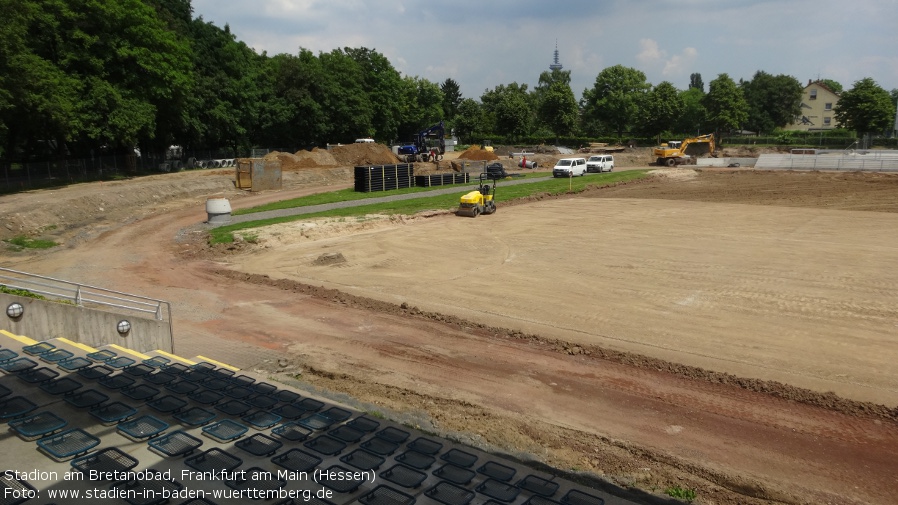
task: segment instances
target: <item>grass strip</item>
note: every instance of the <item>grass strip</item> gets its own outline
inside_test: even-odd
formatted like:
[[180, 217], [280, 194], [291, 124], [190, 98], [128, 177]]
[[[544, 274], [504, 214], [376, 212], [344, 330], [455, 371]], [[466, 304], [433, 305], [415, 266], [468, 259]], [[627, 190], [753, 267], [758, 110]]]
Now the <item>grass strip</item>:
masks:
[[[475, 187], [468, 185], [459, 185], [459, 192], [454, 194], [431, 196], [399, 201], [356, 206], [320, 212], [251, 221], [222, 226], [210, 231], [209, 244], [234, 242], [234, 232], [288, 222], [325, 217], [338, 217], [361, 216], [369, 214], [403, 214], [408, 215], [428, 210], [448, 210], [457, 208], [460, 196]], [[556, 195], [581, 192], [590, 187], [601, 187], [647, 177], [648, 170], [635, 170], [600, 174], [593, 174], [583, 177], [553, 179], [531, 183], [503, 187], [500, 181], [497, 187], [496, 202], [509, 201], [537, 194]], [[334, 200], [330, 202], [321, 199], [309, 200], [309, 196], [290, 201], [301, 204], [280, 208], [292, 208], [346, 200]], [[400, 193], [392, 192], [379, 192], [375, 193], [360, 193], [365, 199]], [[311, 196], [332, 195], [331, 198], [337, 198], [349, 189]], [[316, 203], [305, 203], [312, 200]]]

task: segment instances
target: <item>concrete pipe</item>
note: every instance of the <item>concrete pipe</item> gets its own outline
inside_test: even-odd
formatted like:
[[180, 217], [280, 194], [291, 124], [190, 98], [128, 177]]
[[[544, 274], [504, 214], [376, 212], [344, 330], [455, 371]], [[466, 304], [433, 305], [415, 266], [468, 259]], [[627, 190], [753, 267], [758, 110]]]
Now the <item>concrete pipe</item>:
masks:
[[537, 162], [533, 161], [528, 161], [522, 160], [517, 165], [523, 168], [532, 169], [537, 168]]
[[228, 224], [231, 220], [231, 212], [232, 210], [229, 201], [225, 198], [211, 198], [206, 200], [206, 210], [208, 218], [207, 222], [211, 224]]

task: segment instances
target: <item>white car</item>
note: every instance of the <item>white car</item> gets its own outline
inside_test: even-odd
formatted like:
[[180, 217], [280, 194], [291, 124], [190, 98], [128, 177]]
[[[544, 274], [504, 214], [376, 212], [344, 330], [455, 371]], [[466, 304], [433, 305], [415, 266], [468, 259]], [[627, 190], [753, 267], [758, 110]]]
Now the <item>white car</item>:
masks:
[[587, 170], [586, 159], [584, 158], [563, 158], [557, 162], [553, 169], [553, 177], [561, 177], [584, 176]]
[[359, 138], [354, 141], [354, 143], [375, 143], [375, 140], [371, 138]]
[[606, 172], [611, 172], [614, 168], [614, 159], [612, 155], [593, 155], [587, 161], [587, 172], [599, 172], [597, 173]]

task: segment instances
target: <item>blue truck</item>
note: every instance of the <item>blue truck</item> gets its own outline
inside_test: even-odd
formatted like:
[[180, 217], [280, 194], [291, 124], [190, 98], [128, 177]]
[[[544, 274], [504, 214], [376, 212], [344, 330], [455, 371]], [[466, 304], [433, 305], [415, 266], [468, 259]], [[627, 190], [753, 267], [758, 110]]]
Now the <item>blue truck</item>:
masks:
[[417, 133], [411, 141], [398, 148], [398, 156], [409, 163], [420, 161], [424, 162], [441, 160], [445, 151], [445, 126], [442, 120], [439, 123]]

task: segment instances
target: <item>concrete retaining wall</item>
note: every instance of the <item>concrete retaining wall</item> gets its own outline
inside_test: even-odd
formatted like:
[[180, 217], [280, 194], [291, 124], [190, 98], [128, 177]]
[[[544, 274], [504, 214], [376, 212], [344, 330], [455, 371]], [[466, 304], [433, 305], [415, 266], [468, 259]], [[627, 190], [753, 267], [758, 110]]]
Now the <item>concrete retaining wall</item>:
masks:
[[697, 158], [697, 166], [702, 167], [726, 167], [738, 163], [740, 167], [754, 167], [757, 161], [757, 158], [743, 158], [729, 157], [727, 158]]
[[898, 155], [893, 156], [887, 155], [854, 155], [850, 154], [842, 155], [823, 154], [823, 155], [762, 154], [759, 158], [755, 168], [762, 169], [826, 170], [853, 171], [898, 172]]
[[[38, 341], [61, 337], [95, 347], [115, 343], [142, 352], [157, 350], [172, 352], [172, 337], [169, 322], [103, 311], [62, 303], [0, 293], [0, 328], [15, 334], [27, 336]], [[13, 320], [6, 315], [6, 309], [12, 302], [19, 302], [24, 308], [24, 314], [17, 320]], [[131, 330], [126, 336], [119, 335], [117, 325], [122, 319], [131, 322]]]

